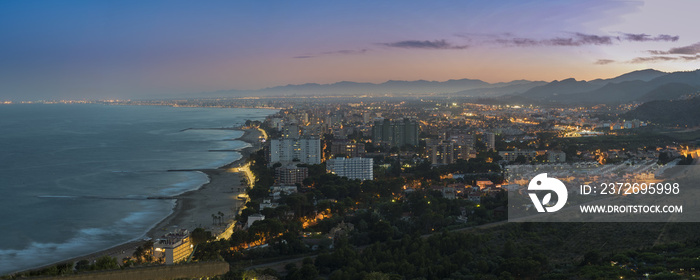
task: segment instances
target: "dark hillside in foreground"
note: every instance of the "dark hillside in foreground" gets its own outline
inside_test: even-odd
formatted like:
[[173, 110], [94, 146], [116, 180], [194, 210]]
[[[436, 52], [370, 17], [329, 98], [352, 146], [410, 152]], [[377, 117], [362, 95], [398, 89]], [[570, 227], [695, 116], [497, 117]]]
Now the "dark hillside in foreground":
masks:
[[671, 125], [685, 127], [692, 127], [700, 125], [700, 97], [696, 97], [688, 100], [682, 100], [664, 101], [660, 100], [648, 102], [641, 105], [635, 109], [621, 116], [626, 119], [634, 119], [647, 120], [654, 124]]

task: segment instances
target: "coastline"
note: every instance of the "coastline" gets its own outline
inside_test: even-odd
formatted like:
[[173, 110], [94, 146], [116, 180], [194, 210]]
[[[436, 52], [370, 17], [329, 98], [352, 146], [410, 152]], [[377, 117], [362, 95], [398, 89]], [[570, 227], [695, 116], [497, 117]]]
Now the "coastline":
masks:
[[[244, 134], [236, 139], [251, 144], [237, 151], [242, 155], [240, 159], [215, 169], [192, 170], [205, 173], [209, 178], [209, 182], [196, 189], [171, 197], [177, 200], [173, 210], [170, 214], [147, 231], [144, 237], [155, 239], [178, 228], [184, 228], [191, 231], [195, 228], [200, 227], [210, 231], [214, 237], [224, 231], [233, 220], [243, 202], [237, 199], [238, 194], [248, 186], [241, 184], [242, 175], [236, 170], [245, 164], [249, 156], [261, 148], [259, 137], [263, 135], [257, 128], [243, 129]], [[225, 223], [221, 226], [214, 226], [212, 220], [211, 214], [216, 214], [220, 211], [225, 214], [224, 219]]]
[[[215, 238], [225, 231], [230, 230], [235, 222], [235, 217], [239, 209], [245, 203], [237, 198], [238, 194], [245, 192], [248, 186], [240, 183], [244, 175], [238, 168], [244, 166], [250, 155], [263, 147], [259, 138], [264, 137], [262, 132], [256, 128], [230, 129], [233, 130], [242, 130], [245, 134], [233, 140], [238, 140], [248, 143], [250, 146], [235, 150], [241, 154], [241, 158], [237, 160], [214, 169], [195, 169], [186, 171], [196, 171], [204, 173], [208, 176], [209, 181], [198, 188], [170, 197], [160, 197], [152, 199], [175, 199], [175, 204], [168, 215], [148, 229], [139, 237], [111, 247], [81, 256], [70, 258], [57, 262], [15, 272], [9, 275], [43, 268], [67, 262], [75, 263], [84, 259], [92, 262], [103, 256], [115, 257], [120, 264], [123, 258], [132, 256], [137, 247], [144, 245], [149, 240], [156, 239], [176, 229], [186, 229], [192, 231], [199, 226], [211, 232]], [[223, 225], [214, 225], [212, 215], [221, 212], [225, 215]], [[176, 169], [171, 172], [178, 172]]]

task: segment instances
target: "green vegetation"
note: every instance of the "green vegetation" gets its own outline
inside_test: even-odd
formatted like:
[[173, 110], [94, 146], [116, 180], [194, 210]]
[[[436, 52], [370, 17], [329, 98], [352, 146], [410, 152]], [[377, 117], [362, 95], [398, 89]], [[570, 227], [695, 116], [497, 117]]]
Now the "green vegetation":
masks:
[[70, 262], [53, 265], [45, 268], [4, 276], [3, 279], [12, 279], [32, 277], [49, 276], [63, 276], [88, 271], [119, 269], [120, 266], [116, 258], [108, 256], [102, 256], [91, 263], [87, 260], [83, 259], [76, 263]]
[[194, 246], [195, 245], [203, 244], [209, 241], [213, 240], [213, 238], [212, 233], [201, 228], [197, 228], [192, 231], [190, 235], [191, 242]]
[[694, 127], [700, 125], [700, 97], [696, 97], [688, 100], [675, 100], [669, 101], [665, 100], [651, 101], [643, 104], [631, 111], [623, 115], [624, 118], [633, 119], [647, 120], [654, 124], [669, 125], [679, 127]]
[[[333, 252], [338, 246], [355, 248], [400, 239], [404, 236], [415, 236], [488, 223], [505, 219], [504, 211], [507, 197], [504, 192], [494, 192], [488, 196], [483, 196], [480, 205], [466, 199], [444, 199], [442, 192], [431, 190], [429, 186], [455, 183], [455, 179], [440, 179], [444, 175], [450, 173], [473, 173], [470, 177], [461, 180], [472, 184], [474, 180], [488, 178], [497, 183], [503, 181], [500, 166], [494, 163], [486, 163], [486, 154], [478, 158], [432, 169], [429, 162], [421, 162], [412, 167], [402, 168], [397, 159], [381, 159], [391, 164], [390, 170], [370, 181], [350, 180], [326, 173], [324, 165], [307, 165], [309, 176], [299, 187], [299, 192], [282, 196], [276, 208], [260, 209], [258, 204], [269, 197], [273, 167], [268, 167], [263, 152], [258, 152], [250, 157], [251, 169], [256, 178], [254, 186], [248, 193], [251, 199], [238, 217], [239, 222], [245, 222], [250, 215], [257, 213], [265, 215], [265, 220], [256, 222], [248, 230], [236, 230], [230, 239], [200, 243], [193, 257], [194, 262], [222, 259], [234, 265], [257, 263], [321, 252], [325, 254]], [[326, 273], [310, 260], [304, 262], [301, 266], [291, 265], [286, 268], [286, 279], [313, 279]], [[277, 275], [262, 271], [243, 272], [235, 271], [222, 277], [229, 279], [249, 278], [253, 275]], [[395, 279], [395, 275], [377, 272], [366, 275], [372, 279]], [[405, 192], [408, 182], [425, 186]]]
[[[656, 224], [544, 224], [525, 223], [506, 225], [495, 229], [483, 230], [477, 234], [469, 232], [444, 232], [427, 237], [409, 235], [375, 244], [361, 250], [342, 242], [334, 252], [320, 254], [314, 261], [320, 273], [330, 279], [365, 279], [373, 273], [381, 273], [386, 277], [397, 277], [401, 279], [597, 279], [643, 278], [648, 272], [651, 279], [684, 279], [700, 267], [697, 256], [700, 251], [700, 240], [686, 238], [699, 227], [694, 225], [674, 224], [670, 225]], [[680, 240], [680, 243], [652, 246], [657, 236], [665, 230], [670, 239]], [[675, 278], [662, 278], [672, 274]]]
[[696, 141], [696, 145], [700, 143], [700, 128], [699, 130], [687, 131], [688, 132], [680, 131], [671, 131], [664, 134], [675, 139], [679, 141]]
[[[71, 262], [66, 262], [68, 263], [63, 263], [36, 270], [29, 271], [16, 274], [12, 275], [8, 275], [1, 277], [4, 279], [12, 279], [32, 277], [43, 276], [54, 276], [69, 275], [74, 273], [73, 268], [75, 263]], [[80, 264], [80, 262], [77, 263]]]

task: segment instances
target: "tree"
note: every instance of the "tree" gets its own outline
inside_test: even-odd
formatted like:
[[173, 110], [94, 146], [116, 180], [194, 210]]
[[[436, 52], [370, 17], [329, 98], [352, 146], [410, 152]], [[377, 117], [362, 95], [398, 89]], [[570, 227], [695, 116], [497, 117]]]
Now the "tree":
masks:
[[63, 275], [72, 274], [73, 272], [73, 262], [66, 262], [68, 263], [63, 263], [56, 265], [57, 271], [57, 275]]
[[115, 269], [119, 268], [119, 265], [117, 259], [109, 256], [103, 256], [96, 260], [94, 267], [95, 267], [95, 270], [104, 270]]
[[668, 272], [661, 272], [663, 273], [656, 274], [649, 277], [649, 279], [656, 280], [677, 280], [682, 279], [684, 278], [680, 275]]
[[225, 215], [221, 211], [217, 211], [219, 212], [217, 213], [219, 217], [219, 225], [222, 225], [224, 223], [223, 220]]
[[145, 250], [142, 246], [138, 246], [135, 250], [133, 254], [133, 256], [136, 260], [136, 263], [140, 264], [141, 262], [142, 264], [142, 256], [143, 258], [146, 252]]
[[84, 258], [76, 263], [75, 268], [78, 271], [85, 271], [90, 270], [90, 262]]
[[591, 250], [593, 251], [589, 251], [584, 254], [584, 258], [581, 264], [582, 266], [585, 265], [597, 265], [601, 263], [602, 259], [600, 254], [601, 253], [596, 250]]
[[212, 233], [209, 231], [207, 231], [202, 228], [195, 228], [190, 235], [191, 240], [194, 245], [205, 243], [213, 239], [212, 237]]
[[319, 273], [317, 269], [310, 260], [307, 262], [308, 258], [304, 259], [304, 263], [301, 268], [297, 270], [294, 266], [291, 271], [287, 270], [289, 273], [285, 279], [290, 280], [307, 280], [318, 279]]
[[508, 240], [504, 245], [502, 256], [505, 258], [509, 258], [514, 257], [515, 249], [515, 245], [512, 240]]
[[363, 280], [396, 280], [403, 279], [400, 275], [394, 274], [390, 274], [378, 272], [371, 272], [364, 277]]
[[146, 252], [146, 253], [144, 256], [146, 262], [152, 262], [153, 260], [153, 256], [152, 251], [153, 253], [154, 242], [151, 240], [149, 240], [144, 243], [143, 247]]

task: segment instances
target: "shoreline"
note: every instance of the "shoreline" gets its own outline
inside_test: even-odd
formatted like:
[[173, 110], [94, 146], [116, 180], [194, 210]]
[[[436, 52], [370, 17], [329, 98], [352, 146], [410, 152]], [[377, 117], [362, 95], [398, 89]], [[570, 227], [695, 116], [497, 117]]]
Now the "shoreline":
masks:
[[[155, 197], [150, 199], [160, 199], [175, 200], [174, 206], [168, 215], [154, 224], [138, 237], [128, 241], [95, 252], [32, 268], [6, 274], [10, 275], [44, 268], [64, 263], [71, 262], [75, 263], [81, 260], [85, 259], [91, 262], [101, 257], [106, 256], [114, 257], [121, 264], [123, 258], [132, 256], [136, 248], [144, 244], [149, 240], [154, 240], [174, 230], [183, 228], [191, 231], [198, 227], [211, 231], [214, 238], [232, 227], [239, 208], [243, 206], [244, 202], [237, 199], [238, 194], [245, 191], [249, 185], [242, 185], [240, 181], [244, 176], [238, 168], [244, 166], [250, 155], [263, 147], [258, 139], [265, 136], [258, 128], [233, 128], [229, 130], [240, 130], [245, 133], [236, 139], [230, 139], [246, 142], [249, 146], [234, 150], [242, 155], [240, 159], [213, 169], [170, 170], [170, 172], [185, 171], [190, 172], [203, 172], [210, 180], [197, 188], [177, 195], [166, 197]], [[224, 213], [224, 223], [220, 225], [213, 225], [211, 214]]]
[[[237, 139], [251, 145], [238, 150], [242, 158], [214, 169], [196, 169], [190, 170], [202, 172], [209, 177], [209, 182], [197, 189], [188, 191], [166, 199], [176, 199], [172, 212], [148, 230], [141, 238], [150, 238], [155, 239], [177, 228], [185, 228], [191, 231], [197, 227], [201, 227], [212, 232], [212, 236], [216, 236], [221, 232], [225, 230], [234, 219], [238, 209], [242, 203], [236, 196], [243, 190], [240, 181], [242, 177], [240, 173], [233, 170], [244, 165], [251, 154], [257, 151], [262, 147], [258, 140], [263, 134], [256, 128], [241, 129], [245, 133]], [[220, 201], [228, 201], [234, 208], [229, 207], [227, 212], [208, 208], [206, 202], [210, 197]], [[212, 221], [211, 214], [215, 214], [219, 211], [223, 212], [226, 223], [221, 226], [209, 226], [211, 223], [203, 223], [202, 220]], [[195, 215], [200, 216], [195, 222], [201, 223], [193, 226], [191, 217]], [[230, 194], [223, 200], [221, 193]], [[200, 217], [207, 216], [206, 220]], [[206, 214], [201, 213], [206, 209]]]

